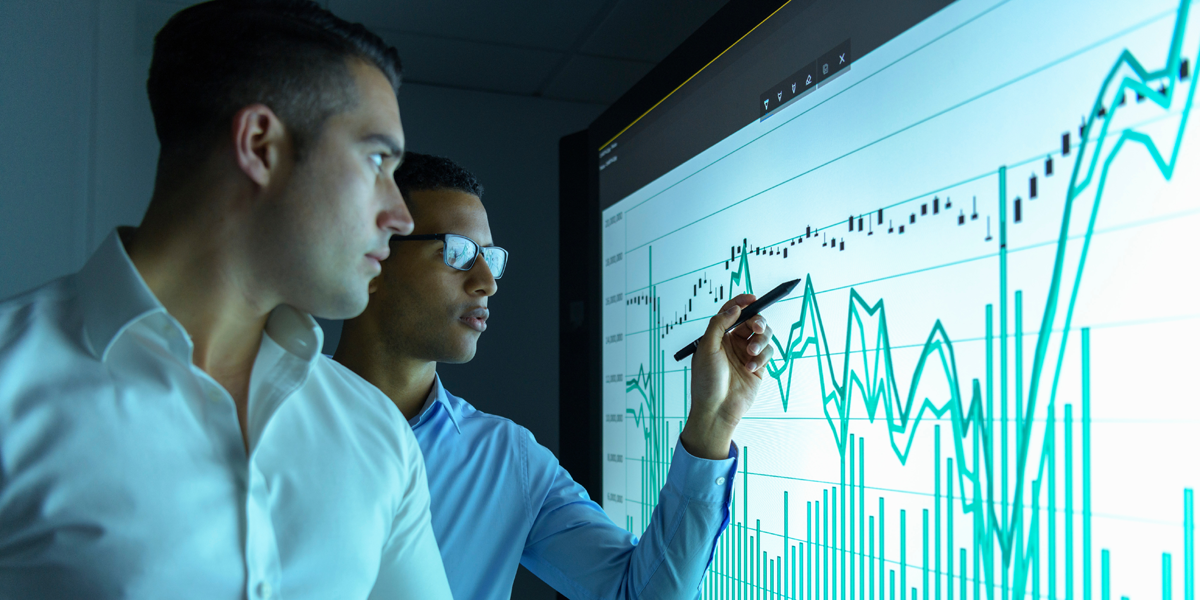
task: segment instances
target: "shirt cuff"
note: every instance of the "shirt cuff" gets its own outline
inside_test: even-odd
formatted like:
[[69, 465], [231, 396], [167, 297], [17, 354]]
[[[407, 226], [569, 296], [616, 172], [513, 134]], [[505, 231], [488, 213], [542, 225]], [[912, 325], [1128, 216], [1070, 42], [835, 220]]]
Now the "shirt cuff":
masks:
[[734, 479], [737, 471], [738, 447], [731, 442], [729, 458], [722, 460], [711, 460], [698, 458], [687, 452], [682, 443], [677, 441], [667, 479], [667, 486], [673, 488], [682, 496], [700, 501], [729, 504], [731, 497]]

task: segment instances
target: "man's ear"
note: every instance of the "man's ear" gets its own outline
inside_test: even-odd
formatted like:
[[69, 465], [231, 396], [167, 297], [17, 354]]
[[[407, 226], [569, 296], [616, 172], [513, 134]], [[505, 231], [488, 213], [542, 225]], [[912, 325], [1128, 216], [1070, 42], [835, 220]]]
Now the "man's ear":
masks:
[[233, 144], [239, 167], [250, 179], [260, 186], [267, 186], [272, 175], [280, 171], [282, 159], [291, 155], [291, 140], [282, 122], [270, 108], [262, 104], [253, 104], [245, 107], [236, 113], [232, 122]]

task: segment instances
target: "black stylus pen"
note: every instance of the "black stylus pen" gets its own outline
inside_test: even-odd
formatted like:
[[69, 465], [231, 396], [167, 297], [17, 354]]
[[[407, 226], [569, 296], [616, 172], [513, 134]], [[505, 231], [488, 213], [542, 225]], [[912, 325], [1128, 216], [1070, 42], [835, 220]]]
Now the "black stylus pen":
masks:
[[[797, 279], [779, 285], [763, 296], [743, 309], [740, 317], [734, 325], [726, 329], [725, 333], [729, 333], [773, 304], [791, 293], [801, 280]], [[700, 337], [679, 351], [674, 356], [675, 360], [679, 361], [693, 354], [698, 348]]]

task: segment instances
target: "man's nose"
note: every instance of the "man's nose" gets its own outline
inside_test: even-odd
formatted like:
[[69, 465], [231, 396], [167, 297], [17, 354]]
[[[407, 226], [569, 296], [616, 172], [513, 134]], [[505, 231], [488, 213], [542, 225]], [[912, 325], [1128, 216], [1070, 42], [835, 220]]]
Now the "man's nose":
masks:
[[379, 214], [379, 228], [394, 234], [403, 235], [411, 234], [415, 226], [413, 218], [402, 195], [394, 182], [389, 187], [388, 198], [383, 211]]
[[491, 296], [495, 294], [498, 288], [498, 284], [482, 254], [476, 257], [475, 262], [470, 271], [471, 275], [468, 281], [468, 292], [487, 296]]

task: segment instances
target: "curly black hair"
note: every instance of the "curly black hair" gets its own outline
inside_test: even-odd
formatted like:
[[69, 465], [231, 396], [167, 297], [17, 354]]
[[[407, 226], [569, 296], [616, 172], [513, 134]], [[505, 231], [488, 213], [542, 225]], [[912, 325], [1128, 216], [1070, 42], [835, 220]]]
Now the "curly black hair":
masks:
[[453, 161], [447, 158], [410, 152], [406, 152], [402, 164], [393, 175], [402, 194], [407, 197], [411, 191], [451, 189], [470, 194], [482, 199], [484, 189], [474, 175]]

